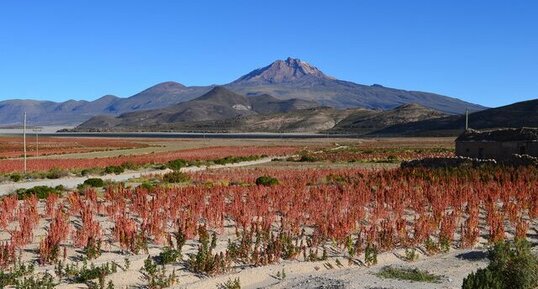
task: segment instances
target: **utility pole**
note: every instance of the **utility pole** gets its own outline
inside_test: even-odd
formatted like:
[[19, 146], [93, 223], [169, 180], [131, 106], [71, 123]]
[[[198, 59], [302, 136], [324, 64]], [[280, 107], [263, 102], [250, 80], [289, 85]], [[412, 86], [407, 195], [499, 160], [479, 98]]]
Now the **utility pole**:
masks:
[[466, 117], [465, 128], [466, 132], [469, 128], [469, 113], [468, 109], [466, 109], [465, 117]]
[[26, 141], [26, 124], [27, 116], [25, 111], [24, 113], [23, 131], [23, 137], [24, 161], [24, 171], [25, 175], [27, 171], [27, 158]]

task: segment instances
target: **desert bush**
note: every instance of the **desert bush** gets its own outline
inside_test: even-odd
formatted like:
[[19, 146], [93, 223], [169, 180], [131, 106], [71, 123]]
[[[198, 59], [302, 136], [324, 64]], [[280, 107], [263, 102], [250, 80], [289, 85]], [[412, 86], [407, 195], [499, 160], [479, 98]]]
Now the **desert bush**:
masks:
[[162, 252], [155, 258], [156, 262], [160, 265], [165, 265], [177, 262], [181, 257], [181, 252], [175, 249], [168, 247], [164, 247]]
[[50, 289], [55, 288], [56, 284], [54, 281], [54, 279], [50, 274], [46, 273], [45, 274], [40, 276], [36, 275], [28, 276], [30, 277], [25, 277], [17, 281], [15, 285], [15, 289]]
[[529, 242], [524, 239], [521, 239], [514, 242], [500, 242], [494, 245], [488, 252], [488, 257], [491, 263], [485, 268], [472, 273], [464, 279], [462, 289], [502, 288], [525, 289], [532, 289], [538, 287], [538, 257], [531, 252]]
[[123, 173], [125, 170], [125, 168], [121, 166], [106, 166], [104, 170], [105, 174], [111, 174], [113, 173], [117, 175]]
[[190, 254], [190, 258], [187, 262], [187, 268], [191, 271], [197, 273], [204, 273], [210, 275], [221, 273], [227, 270], [226, 262], [225, 258], [223, 254], [213, 254], [213, 250], [215, 249], [216, 245], [216, 235], [214, 232], [210, 237], [209, 233], [205, 227], [201, 226], [198, 231], [199, 239], [199, 243], [198, 250], [196, 254]]
[[318, 159], [312, 156], [308, 155], [301, 155], [299, 159], [297, 160], [300, 162], [314, 162], [318, 161]]
[[92, 187], [103, 187], [104, 185], [104, 181], [100, 178], [90, 178], [86, 180], [85, 180], [83, 184]]
[[214, 160], [212, 162], [218, 165], [223, 165], [235, 163], [250, 161], [254, 161], [267, 156], [265, 155], [260, 155], [262, 156], [257, 155], [253, 155], [249, 156], [238, 156], [240, 157], [230, 156]]
[[279, 183], [278, 179], [268, 176], [261, 176], [256, 179], [256, 185], [269, 186], [278, 185]]
[[46, 178], [49, 179], [57, 179], [68, 176], [68, 172], [64, 170], [57, 168], [53, 168], [46, 173]]
[[33, 275], [35, 268], [33, 264], [27, 265], [21, 262], [14, 264], [14, 267], [9, 270], [9, 272], [0, 271], [0, 288], [4, 288], [10, 286], [18, 284], [22, 278], [29, 275]]
[[109, 275], [117, 272], [117, 264], [113, 262], [108, 262], [97, 266], [92, 263], [88, 266], [87, 262], [83, 262], [82, 267], [79, 267], [78, 264], [69, 265], [69, 264], [65, 266], [65, 270], [62, 274], [68, 277], [68, 279], [74, 282], [82, 283], [86, 283], [92, 280], [98, 279], [102, 280], [105, 277]]
[[163, 181], [164, 181], [168, 183], [182, 183], [190, 181], [190, 177], [188, 174], [177, 171], [172, 171], [174, 172], [170, 172], [163, 175]]
[[14, 173], [10, 175], [10, 180], [14, 182], [18, 182], [22, 179], [22, 175], [21, 175], [17, 173]]
[[53, 187], [45, 186], [37, 186], [27, 189], [19, 189], [16, 191], [17, 197], [20, 201], [27, 198], [33, 195], [37, 197], [39, 199], [44, 199], [48, 198], [48, 196], [52, 194], [61, 195], [61, 192], [64, 191], [64, 187], [60, 185], [60, 186]]
[[142, 275], [142, 279], [146, 281], [148, 288], [153, 289], [157, 289], [166, 288], [171, 286], [175, 284], [177, 279], [176, 274], [174, 269], [171, 274], [166, 274], [165, 266], [158, 266], [152, 259], [150, 255], [144, 262], [144, 266], [139, 270]]
[[177, 159], [168, 162], [167, 167], [173, 170], [179, 170], [184, 167], [188, 166], [188, 162], [186, 160], [182, 159]]

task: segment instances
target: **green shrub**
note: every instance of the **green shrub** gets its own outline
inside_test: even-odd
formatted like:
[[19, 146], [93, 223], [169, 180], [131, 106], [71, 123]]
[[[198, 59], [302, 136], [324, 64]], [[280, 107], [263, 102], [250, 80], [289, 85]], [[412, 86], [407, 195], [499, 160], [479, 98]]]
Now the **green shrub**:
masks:
[[21, 175], [17, 173], [14, 173], [10, 175], [10, 180], [14, 182], [19, 182], [22, 178], [22, 176]]
[[139, 271], [142, 275], [141, 279], [147, 282], [147, 288], [158, 289], [170, 287], [176, 283], [177, 276], [174, 269], [171, 274], [167, 274], [164, 266], [158, 266], [151, 258], [151, 256], [147, 256], [149, 257], [144, 261], [144, 265]]
[[153, 182], [149, 181], [143, 181], [140, 185], [140, 187], [147, 190], [147, 191], [151, 191], [155, 186], [155, 184]]
[[48, 198], [49, 195], [54, 194], [60, 195], [63, 190], [66, 189], [62, 186], [53, 187], [45, 186], [36, 186], [28, 189], [18, 189], [16, 192], [18, 199], [21, 200], [25, 199], [30, 196], [34, 195], [39, 199], [44, 199]]
[[188, 166], [188, 162], [186, 160], [182, 159], [177, 159], [168, 162], [167, 167], [173, 170], [179, 170], [184, 167]]
[[165, 265], [177, 262], [181, 257], [181, 252], [175, 249], [168, 247], [164, 247], [162, 252], [155, 258], [155, 261], [160, 265]]
[[315, 157], [311, 155], [303, 154], [302, 154], [298, 160], [300, 162], [315, 162], [319, 160]]
[[172, 171], [174, 172], [170, 172], [163, 175], [163, 181], [164, 181], [168, 183], [181, 183], [190, 181], [190, 176], [184, 173], [177, 171]]
[[269, 186], [278, 185], [279, 183], [278, 179], [268, 176], [261, 176], [256, 179], [256, 185]]
[[55, 286], [59, 284], [55, 283], [54, 279], [50, 274], [46, 273], [42, 276], [34, 275], [27, 277], [25, 277], [17, 281], [15, 285], [15, 289], [51, 289], [55, 288]]
[[48, 179], [57, 179], [68, 176], [68, 172], [64, 170], [57, 168], [53, 168], [47, 172], [46, 177]]
[[254, 161], [267, 156], [261, 155], [263, 156], [254, 155], [250, 155], [252, 156], [241, 156], [239, 157], [229, 156], [222, 158], [214, 160], [213, 159], [213, 163], [219, 165], [223, 165], [235, 163], [250, 161]]
[[99, 279], [104, 279], [104, 277], [117, 272], [117, 264], [113, 262], [108, 262], [97, 266], [92, 263], [88, 266], [87, 262], [84, 261], [81, 268], [76, 264], [66, 265], [65, 270], [65, 274], [70, 281], [80, 283], [85, 283], [92, 280]]
[[538, 257], [531, 252], [529, 244], [527, 240], [522, 239], [514, 242], [500, 242], [494, 245], [489, 251], [488, 257], [491, 263], [484, 269], [479, 269], [476, 273], [472, 273], [464, 279], [462, 288], [467, 289], [498, 288], [529, 289], [538, 288]]
[[100, 178], [90, 178], [86, 180], [85, 180], [83, 184], [88, 186], [95, 187], [103, 187], [104, 185], [104, 181]]
[[503, 289], [501, 277], [491, 270], [487, 268], [483, 268], [485, 269], [480, 269], [472, 273], [465, 278], [463, 282], [462, 289]]
[[125, 168], [121, 166], [107, 166], [104, 171], [106, 175], [107, 174], [111, 174], [113, 173], [117, 175], [123, 173], [125, 170]]

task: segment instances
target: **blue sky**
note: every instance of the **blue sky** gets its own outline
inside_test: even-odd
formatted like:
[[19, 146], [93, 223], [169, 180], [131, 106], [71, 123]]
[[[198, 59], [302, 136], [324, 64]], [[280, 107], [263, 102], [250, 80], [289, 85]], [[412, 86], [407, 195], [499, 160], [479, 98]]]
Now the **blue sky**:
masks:
[[129, 96], [159, 82], [173, 80], [188, 85], [224, 84], [254, 69], [289, 56], [300, 58], [318, 67], [323, 71], [338, 78], [364, 84], [376, 83], [397, 88], [435, 92], [490, 106], [496, 106], [538, 97], [538, 1], [430, 1], [359, 1], [159, 1], [112, 1], [86, 0], [44, 1], [2, 0], [0, 4], [0, 100], [16, 98], [45, 99], [59, 101], [70, 99], [95, 99], [106, 94]]

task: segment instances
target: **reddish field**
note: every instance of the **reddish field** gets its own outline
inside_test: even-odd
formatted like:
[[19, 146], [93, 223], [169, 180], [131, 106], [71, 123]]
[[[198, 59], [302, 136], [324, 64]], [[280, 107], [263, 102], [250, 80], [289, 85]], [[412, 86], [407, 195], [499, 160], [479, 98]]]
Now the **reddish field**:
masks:
[[[257, 155], [280, 156], [290, 154], [296, 152], [299, 148], [290, 146], [269, 147], [251, 146], [242, 147], [236, 146], [227, 146], [225, 147], [213, 147], [194, 149], [190, 149], [172, 152], [166, 152], [103, 158], [87, 159], [32, 159], [28, 160], [27, 165], [28, 171], [46, 171], [53, 168], [64, 169], [77, 169], [112, 166], [117, 166], [126, 163], [140, 164], [163, 163], [176, 159], [197, 160], [203, 160], [216, 159], [231, 156], [246, 156]], [[23, 160], [19, 159], [9, 159], [5, 160], [0, 160], [0, 173], [7, 173], [21, 170], [23, 166]]]
[[[11, 223], [10, 237], [4, 244], [0, 256], [0, 266], [9, 266], [15, 261], [15, 252], [35, 242], [34, 231], [41, 226], [47, 227], [46, 236], [40, 238], [38, 258], [41, 264], [49, 264], [60, 258], [63, 247], [85, 248], [97, 241], [107, 244], [107, 251], [125, 254], [143, 254], [149, 244], [166, 245], [180, 250], [186, 240], [197, 238], [201, 241], [196, 257], [185, 258], [184, 266], [189, 271], [212, 275], [227, 272], [235, 267], [248, 265], [259, 266], [286, 260], [309, 261], [323, 260], [327, 247], [352, 262], [365, 252], [364, 264], [374, 264], [377, 253], [398, 248], [419, 248], [431, 255], [453, 248], [472, 247], [480, 241], [495, 242], [510, 238], [526, 238], [530, 228], [538, 216], [538, 172], [531, 168], [513, 169], [464, 169], [454, 172], [439, 170], [406, 170], [402, 169], [375, 171], [353, 169], [291, 170], [267, 170], [253, 169], [225, 170], [192, 174], [190, 183], [178, 186], [159, 186], [151, 188], [125, 188], [117, 185], [107, 188], [102, 196], [90, 188], [83, 194], [73, 193], [63, 197], [52, 195], [45, 201], [39, 201], [34, 197], [19, 202], [15, 197], [5, 197], [1, 203], [0, 228], [5, 231]], [[225, 248], [219, 252], [215, 250], [216, 235], [222, 235], [228, 225], [235, 229], [235, 234]], [[262, 175], [275, 176], [281, 183], [268, 187], [255, 185], [255, 179]], [[267, 148], [245, 148], [246, 154], [272, 152]]]
[[394, 148], [353, 148], [349, 149], [340, 149], [324, 150], [316, 152], [304, 152], [301, 154], [312, 161], [346, 162], [382, 162], [403, 161], [423, 158], [442, 157], [453, 157], [454, 153], [450, 149], [438, 148], [410, 149], [402, 148], [395, 149]]
[[[39, 156], [75, 153], [80, 153], [98, 151], [137, 148], [150, 146], [144, 142], [134, 140], [130, 140], [107, 138], [75, 138], [47, 137], [39, 137], [39, 146], [37, 144], [35, 135], [28, 134], [27, 137], [27, 154], [29, 157], [36, 156], [39, 152]], [[0, 137], [0, 158], [11, 158], [23, 156], [23, 139], [20, 135], [16, 137]]]

